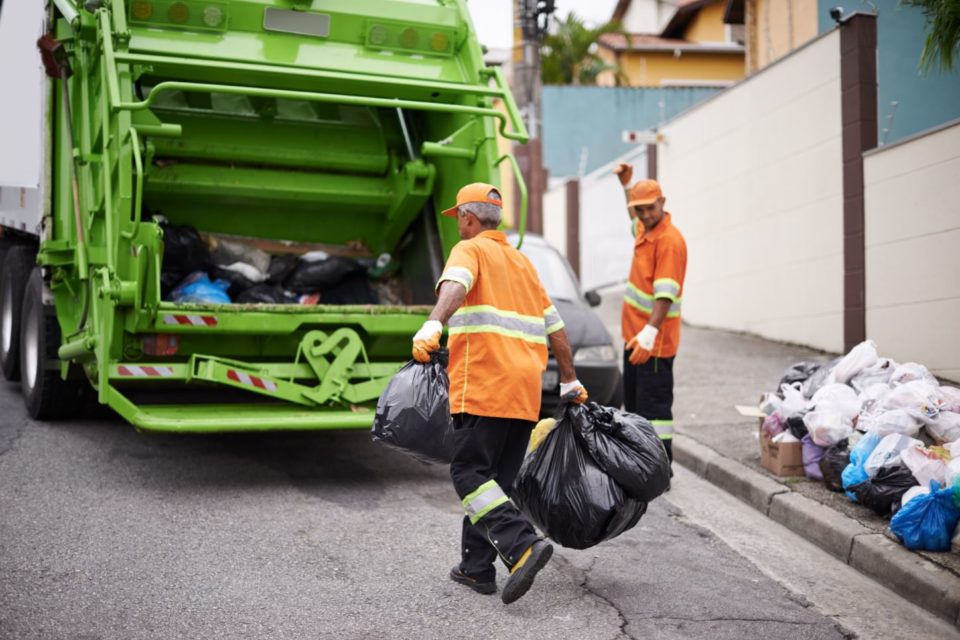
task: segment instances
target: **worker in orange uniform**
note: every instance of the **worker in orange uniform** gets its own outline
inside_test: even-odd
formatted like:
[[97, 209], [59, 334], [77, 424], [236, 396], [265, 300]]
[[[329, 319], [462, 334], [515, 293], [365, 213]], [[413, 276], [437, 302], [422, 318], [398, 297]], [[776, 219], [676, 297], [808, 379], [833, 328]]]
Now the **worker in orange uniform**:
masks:
[[453, 249], [437, 285], [438, 301], [424, 325], [413, 338], [413, 357], [420, 362], [429, 362], [431, 352], [438, 350], [443, 326], [448, 325], [450, 401], [455, 428], [455, 451], [450, 471], [453, 483], [465, 509], [460, 563], [451, 570], [450, 578], [482, 594], [497, 592], [494, 562], [498, 556], [511, 573], [500, 596], [504, 603], [511, 603], [527, 592], [535, 576], [551, 558], [553, 547], [538, 535], [531, 524], [510, 501], [508, 495], [523, 458], [532, 428], [539, 415], [541, 396], [541, 376], [548, 362], [548, 340], [559, 367], [562, 397], [576, 393], [576, 402], [586, 401], [587, 393], [576, 377], [571, 350], [561, 318], [548, 297], [529, 259], [508, 243], [505, 234], [497, 230], [501, 218], [502, 200], [499, 190], [490, 184], [474, 183], [460, 189], [455, 206], [442, 213], [456, 218], [461, 241]]
[[634, 238], [633, 257], [622, 310], [622, 334], [625, 342], [623, 386], [624, 409], [648, 419], [655, 428], [672, 462], [673, 415], [673, 366], [680, 342], [681, 318], [681, 304], [687, 259], [686, 241], [673, 223], [670, 213], [664, 210], [665, 199], [656, 180], [641, 180], [630, 186], [634, 169], [628, 164], [622, 163], [614, 170], [625, 190]]

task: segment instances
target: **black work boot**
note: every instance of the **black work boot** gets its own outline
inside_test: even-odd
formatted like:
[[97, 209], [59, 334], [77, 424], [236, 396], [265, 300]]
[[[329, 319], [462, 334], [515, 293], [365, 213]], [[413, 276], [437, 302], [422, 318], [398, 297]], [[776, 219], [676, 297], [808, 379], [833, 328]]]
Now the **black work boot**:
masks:
[[524, 595], [529, 589], [533, 582], [535, 576], [546, 564], [552, 556], [553, 546], [543, 540], [535, 541], [529, 551], [529, 556], [525, 552], [524, 556], [512, 570], [501, 594], [501, 598], [504, 604], [510, 604]]
[[495, 581], [479, 581], [463, 573], [458, 564], [452, 568], [450, 574], [450, 578], [454, 581], [468, 587], [481, 594], [488, 595], [496, 593], [497, 586]]

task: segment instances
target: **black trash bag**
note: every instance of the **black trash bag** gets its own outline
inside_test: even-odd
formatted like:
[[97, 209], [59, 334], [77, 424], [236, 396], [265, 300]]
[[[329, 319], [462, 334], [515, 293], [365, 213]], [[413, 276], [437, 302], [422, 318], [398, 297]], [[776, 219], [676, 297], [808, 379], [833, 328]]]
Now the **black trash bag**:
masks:
[[331, 288], [342, 282], [348, 276], [357, 272], [363, 271], [363, 267], [355, 260], [346, 257], [336, 256], [331, 256], [325, 259], [312, 261], [299, 260], [295, 268], [285, 279], [283, 285], [285, 289], [299, 293], [309, 293]]
[[370, 286], [367, 274], [363, 272], [356, 272], [346, 277], [342, 282], [331, 288], [321, 291], [321, 304], [341, 305], [376, 304], [378, 299]]
[[[536, 526], [557, 543], [569, 548], [584, 549], [617, 536], [635, 525], [647, 509], [647, 502], [631, 496], [602, 465], [609, 465], [612, 472], [623, 478], [631, 464], [635, 469], [646, 468], [652, 459], [655, 470], [647, 473], [651, 493], [655, 493], [661, 483], [663, 471], [659, 456], [667, 457], [662, 444], [657, 438], [656, 448], [641, 445], [645, 454], [629, 464], [623, 461], [634, 445], [605, 443], [599, 441], [617, 439], [618, 428], [607, 429], [606, 423], [593, 424], [592, 417], [601, 408], [590, 402], [591, 407], [579, 407], [565, 404], [561, 407], [557, 425], [534, 451], [526, 456], [511, 491], [511, 498]], [[651, 442], [646, 436], [634, 433], [627, 438], [634, 444]], [[614, 423], [629, 433], [637, 425], [616, 418]], [[601, 456], [599, 460], [590, 453], [591, 448]]]
[[665, 448], [654, 427], [641, 416], [591, 402], [570, 407], [570, 412], [587, 414], [575, 418], [581, 426], [579, 433], [587, 450], [602, 469], [614, 479], [629, 496], [640, 501], [649, 502], [662, 494], [670, 486], [670, 464]]
[[162, 221], [159, 225], [163, 232], [164, 253], [162, 262], [161, 285], [162, 293], [164, 297], [185, 278], [192, 273], [198, 271], [207, 271], [210, 263], [209, 250], [200, 235], [194, 227], [187, 225], [177, 225]]
[[799, 440], [802, 440], [804, 436], [808, 435], [808, 429], [805, 424], [802, 416], [794, 416], [787, 419], [786, 424], [787, 430]]
[[258, 284], [247, 289], [241, 293], [235, 298], [235, 302], [240, 303], [290, 304], [296, 303], [296, 299], [289, 296], [278, 285], [264, 284]]
[[904, 466], [894, 466], [892, 467], [882, 467], [877, 473], [875, 477], [864, 482], [852, 486], [848, 489], [857, 497], [857, 502], [871, 509], [880, 516], [890, 516], [898, 507], [903, 496], [911, 487], [920, 485], [908, 468]]
[[842, 474], [849, 462], [848, 440], [844, 440], [829, 448], [825, 453], [819, 462], [825, 485], [829, 490], [837, 492], [843, 492]]
[[299, 259], [296, 255], [286, 254], [282, 255], [276, 255], [272, 256], [267, 275], [267, 283], [281, 285], [285, 279], [291, 274], [296, 267]]
[[448, 464], [452, 461], [454, 450], [453, 425], [449, 404], [449, 381], [447, 373], [448, 353], [445, 348], [432, 353], [430, 363], [424, 364], [412, 361], [403, 366], [392, 378], [379, 399], [371, 433], [373, 440], [412, 455], [421, 461]]
[[[804, 382], [815, 372], [821, 368], [821, 364], [809, 362], [797, 362], [792, 365], [786, 370], [781, 378], [777, 388], [779, 390], [781, 385], [786, 384], [790, 385], [796, 382]], [[782, 392], [778, 391], [778, 395], [782, 398]]]

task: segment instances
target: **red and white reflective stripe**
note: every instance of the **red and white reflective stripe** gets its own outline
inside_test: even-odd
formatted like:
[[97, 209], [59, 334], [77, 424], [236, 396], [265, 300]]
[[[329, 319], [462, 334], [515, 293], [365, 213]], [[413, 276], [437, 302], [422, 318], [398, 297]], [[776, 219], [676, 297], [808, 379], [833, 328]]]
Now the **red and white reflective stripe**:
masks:
[[218, 323], [216, 316], [188, 315], [178, 315], [169, 314], [164, 316], [163, 324], [174, 325], [209, 326], [216, 326]]
[[252, 376], [242, 371], [229, 369], [227, 371], [227, 378], [247, 386], [251, 386], [273, 392], [277, 390], [276, 384], [272, 381], [260, 378], [256, 376]]
[[131, 365], [119, 365], [117, 368], [117, 374], [121, 376], [130, 377], [171, 377], [175, 374], [172, 367], [162, 366], [145, 366]]

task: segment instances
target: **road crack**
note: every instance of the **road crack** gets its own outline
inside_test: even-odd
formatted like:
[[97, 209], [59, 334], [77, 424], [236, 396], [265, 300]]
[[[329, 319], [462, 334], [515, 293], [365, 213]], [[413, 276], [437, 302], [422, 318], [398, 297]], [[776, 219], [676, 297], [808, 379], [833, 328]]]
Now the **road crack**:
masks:
[[[616, 611], [619, 621], [619, 634], [617, 638], [627, 638], [631, 640], [640, 640], [627, 631], [629, 621], [619, 607], [614, 601], [593, 589], [590, 583], [590, 573], [593, 569], [597, 559], [595, 556], [591, 561], [589, 566], [585, 569], [581, 570], [581, 578], [578, 582], [578, 586], [591, 596], [603, 602]], [[576, 569], [572, 564], [571, 568]]]

